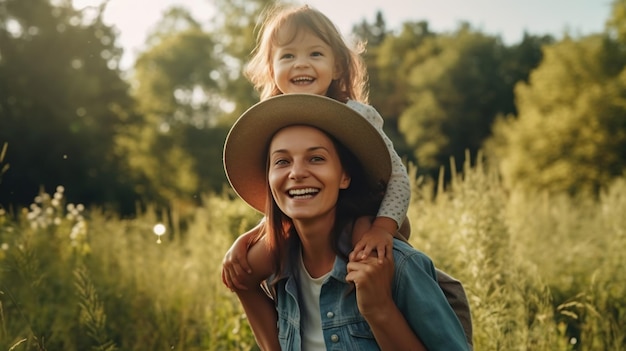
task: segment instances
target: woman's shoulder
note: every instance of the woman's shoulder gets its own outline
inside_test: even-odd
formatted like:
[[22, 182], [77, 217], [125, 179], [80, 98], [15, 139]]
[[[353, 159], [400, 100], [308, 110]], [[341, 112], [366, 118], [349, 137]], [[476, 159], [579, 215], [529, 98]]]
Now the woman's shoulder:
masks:
[[429, 274], [434, 276], [435, 272], [433, 263], [430, 257], [424, 253], [416, 249], [404, 241], [394, 238], [393, 250], [395, 265], [397, 269], [401, 269], [406, 266], [419, 266]]

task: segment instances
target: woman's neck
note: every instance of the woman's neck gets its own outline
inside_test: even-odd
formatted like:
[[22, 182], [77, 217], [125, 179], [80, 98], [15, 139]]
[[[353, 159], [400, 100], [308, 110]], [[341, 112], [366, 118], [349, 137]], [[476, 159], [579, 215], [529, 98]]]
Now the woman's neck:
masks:
[[294, 225], [300, 239], [302, 247], [302, 259], [306, 268], [310, 275], [314, 278], [321, 276], [329, 272], [332, 268], [334, 264], [336, 254], [333, 248], [332, 241], [332, 232], [334, 221], [323, 221], [317, 220], [312, 222], [302, 221], [294, 221]]

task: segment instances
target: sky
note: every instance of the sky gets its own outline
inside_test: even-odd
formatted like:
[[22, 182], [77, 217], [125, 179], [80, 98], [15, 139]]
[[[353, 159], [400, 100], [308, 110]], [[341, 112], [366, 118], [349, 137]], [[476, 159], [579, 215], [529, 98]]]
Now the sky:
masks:
[[[377, 11], [381, 11], [389, 29], [399, 29], [401, 24], [406, 21], [427, 21], [431, 30], [438, 33], [454, 31], [462, 20], [470, 23], [472, 27], [489, 34], [499, 35], [506, 44], [514, 44], [520, 41], [525, 30], [531, 34], [550, 34], [560, 39], [566, 32], [573, 36], [602, 32], [611, 10], [611, 0], [333, 0], [308, 0], [299, 2], [308, 4], [323, 12], [339, 27], [343, 34], [348, 35], [353, 25], [365, 20], [373, 22]], [[164, 11], [171, 6], [176, 5], [188, 8], [194, 17], [201, 22], [207, 22], [215, 13], [210, 0], [109, 0], [104, 16], [105, 23], [115, 26], [119, 32], [119, 41], [125, 52], [120, 63], [121, 69], [127, 69], [133, 65], [135, 55], [142, 50], [148, 32], [161, 17]], [[76, 8], [99, 4], [103, 0], [73, 0]]]

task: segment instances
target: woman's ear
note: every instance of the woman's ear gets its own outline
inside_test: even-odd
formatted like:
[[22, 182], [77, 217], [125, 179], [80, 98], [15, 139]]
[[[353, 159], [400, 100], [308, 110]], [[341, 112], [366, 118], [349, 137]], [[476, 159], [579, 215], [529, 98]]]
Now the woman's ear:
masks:
[[351, 181], [351, 177], [345, 172], [342, 172], [342, 176], [339, 187], [341, 189], [347, 189], [349, 186]]

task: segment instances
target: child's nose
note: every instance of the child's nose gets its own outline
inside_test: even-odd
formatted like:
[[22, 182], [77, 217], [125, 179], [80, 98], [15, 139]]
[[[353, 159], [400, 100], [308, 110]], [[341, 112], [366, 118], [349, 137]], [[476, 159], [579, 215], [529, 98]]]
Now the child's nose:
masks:
[[300, 57], [296, 59], [295, 63], [295, 67], [298, 68], [305, 68], [309, 66], [309, 62], [308, 58], [304, 57]]

